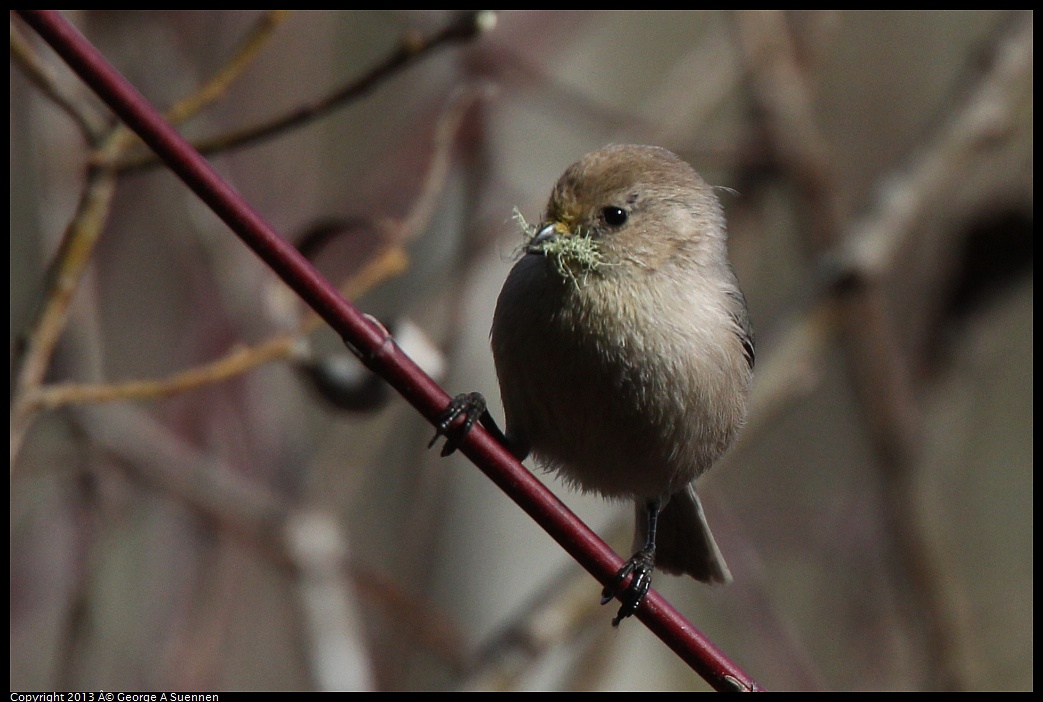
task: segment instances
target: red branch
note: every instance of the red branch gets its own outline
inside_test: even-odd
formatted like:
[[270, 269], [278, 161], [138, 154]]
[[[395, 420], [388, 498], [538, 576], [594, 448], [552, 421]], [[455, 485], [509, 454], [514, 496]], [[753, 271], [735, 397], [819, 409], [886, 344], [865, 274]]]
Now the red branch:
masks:
[[[436, 421], [450, 397], [407, 356], [380, 327], [347, 302], [295, 248], [275, 232], [209, 165], [117, 70], [58, 12], [23, 10], [18, 13], [110, 107], [227, 225], [339, 334], [367, 367], [382, 377], [430, 421]], [[476, 426], [462, 441], [460, 450], [602, 584], [608, 583], [623, 563], [609, 547], [480, 426]], [[636, 616], [718, 691], [759, 690], [758, 684], [724, 655], [654, 590], [650, 590]]]

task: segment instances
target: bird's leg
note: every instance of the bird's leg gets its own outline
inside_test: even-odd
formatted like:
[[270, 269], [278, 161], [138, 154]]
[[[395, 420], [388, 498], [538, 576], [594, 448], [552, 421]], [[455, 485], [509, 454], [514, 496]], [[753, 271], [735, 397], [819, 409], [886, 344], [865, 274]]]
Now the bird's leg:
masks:
[[[477, 392], [459, 394], [452, 399], [436, 425], [436, 431], [428, 446], [432, 447], [440, 436], [446, 436], [446, 441], [441, 452], [441, 456], [447, 456], [455, 452], [461, 439], [470, 431], [476, 421], [480, 421], [482, 425], [494, 438], [520, 461], [528, 455], [528, 448], [508, 437], [499, 427], [487, 409], [487, 404], [483, 395]], [[456, 429], [452, 428], [457, 419], [462, 417], [462, 421]]]
[[645, 506], [645, 517], [647, 521], [646, 540], [644, 546], [631, 556], [610, 582], [603, 590], [601, 603], [605, 604], [617, 596], [617, 588], [629, 575], [633, 574], [633, 578], [625, 590], [619, 594], [622, 605], [612, 622], [612, 626], [618, 626], [622, 620], [634, 614], [650, 588], [652, 574], [655, 564], [656, 536], [658, 518], [663, 504], [661, 499], [656, 498], [648, 501]]

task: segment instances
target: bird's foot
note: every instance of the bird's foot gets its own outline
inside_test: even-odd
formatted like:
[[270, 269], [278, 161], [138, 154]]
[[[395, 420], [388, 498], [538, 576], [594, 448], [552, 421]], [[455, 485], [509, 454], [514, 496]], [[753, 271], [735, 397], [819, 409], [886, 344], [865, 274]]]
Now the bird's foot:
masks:
[[[437, 425], [435, 434], [429, 443], [428, 448], [432, 447], [440, 436], [446, 436], [446, 441], [441, 452], [441, 456], [447, 456], [453, 453], [458, 447], [459, 441], [463, 438], [486, 411], [486, 401], [480, 392], [472, 392], [460, 394], [453, 398], [441, 416]], [[452, 427], [457, 419], [463, 417], [462, 421], [456, 428]]]
[[[651, 575], [654, 570], [655, 558], [655, 548], [644, 547], [633, 555], [616, 574], [612, 580], [603, 590], [601, 604], [606, 604], [618, 595], [621, 601], [622, 605], [612, 623], [614, 627], [618, 626], [622, 620], [634, 614], [646, 595], [651, 585]], [[632, 573], [633, 577], [626, 589], [621, 592], [617, 591], [620, 585]]]

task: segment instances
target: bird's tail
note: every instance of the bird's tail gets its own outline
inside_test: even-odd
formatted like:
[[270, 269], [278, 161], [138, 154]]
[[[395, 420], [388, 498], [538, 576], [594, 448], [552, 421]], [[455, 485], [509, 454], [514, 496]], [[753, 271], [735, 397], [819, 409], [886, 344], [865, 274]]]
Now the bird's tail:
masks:
[[[707, 523], [700, 500], [692, 483], [684, 490], [673, 495], [659, 515], [657, 530], [655, 563], [656, 568], [668, 573], [690, 575], [700, 581], [725, 584], [731, 582], [732, 577]], [[646, 543], [646, 521], [643, 504], [638, 503], [637, 508], [635, 543], [637, 549]]]

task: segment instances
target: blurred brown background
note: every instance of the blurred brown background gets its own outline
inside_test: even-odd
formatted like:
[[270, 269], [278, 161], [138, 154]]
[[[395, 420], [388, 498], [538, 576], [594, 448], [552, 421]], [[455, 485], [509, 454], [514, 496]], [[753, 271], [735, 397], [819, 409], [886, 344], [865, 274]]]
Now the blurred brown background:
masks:
[[[654, 586], [767, 689], [1032, 689], [1032, 598], [1032, 14], [1017, 12], [505, 12], [464, 17], [448, 12], [80, 12], [67, 15], [156, 106], [166, 109], [216, 76], [265, 21], [273, 22], [248, 65], [181, 129], [195, 141], [226, 135], [300, 109], [351, 83], [403, 47], [415, 60], [309, 120], [209, 158], [279, 232], [317, 245], [316, 263], [397, 334], [419, 335], [443, 354], [429, 364], [450, 392], [482, 390], [500, 417], [487, 338], [493, 305], [521, 236], [511, 209], [536, 222], [553, 181], [570, 162], [608, 142], [656, 143], [678, 152], [723, 191], [734, 265], [748, 299], [759, 343], [754, 411], [739, 444], [701, 484], [710, 519], [736, 580], [723, 589], [660, 575]], [[613, 631], [597, 585], [464, 458], [425, 450], [431, 429], [404, 401], [362, 381], [329, 378], [348, 356], [332, 333], [297, 334], [305, 314], [263, 265], [170, 173], [158, 167], [112, 169], [95, 153], [112, 197], [88, 187], [89, 135], [103, 142], [107, 114], [24, 24], [12, 18], [10, 195], [12, 409], [11, 690], [456, 689], [706, 689], [704, 683], [634, 619]], [[46, 274], [72, 221], [99, 234], [36, 385], [23, 383], [25, 335], [53, 299]], [[550, 486], [621, 553], [629, 549], [630, 508], [570, 493], [548, 476]], [[485, 30], [426, 52], [424, 42], [445, 27], [478, 20]], [[239, 350], [249, 362], [226, 374], [204, 367], [198, 386], [178, 375]], [[101, 198], [100, 216], [84, 219], [82, 193]], [[64, 384], [41, 409], [39, 383]], [[113, 384], [166, 379], [162, 388]], [[116, 161], [125, 165], [142, 151], [124, 148]], [[41, 85], [73, 105], [63, 110]]]

